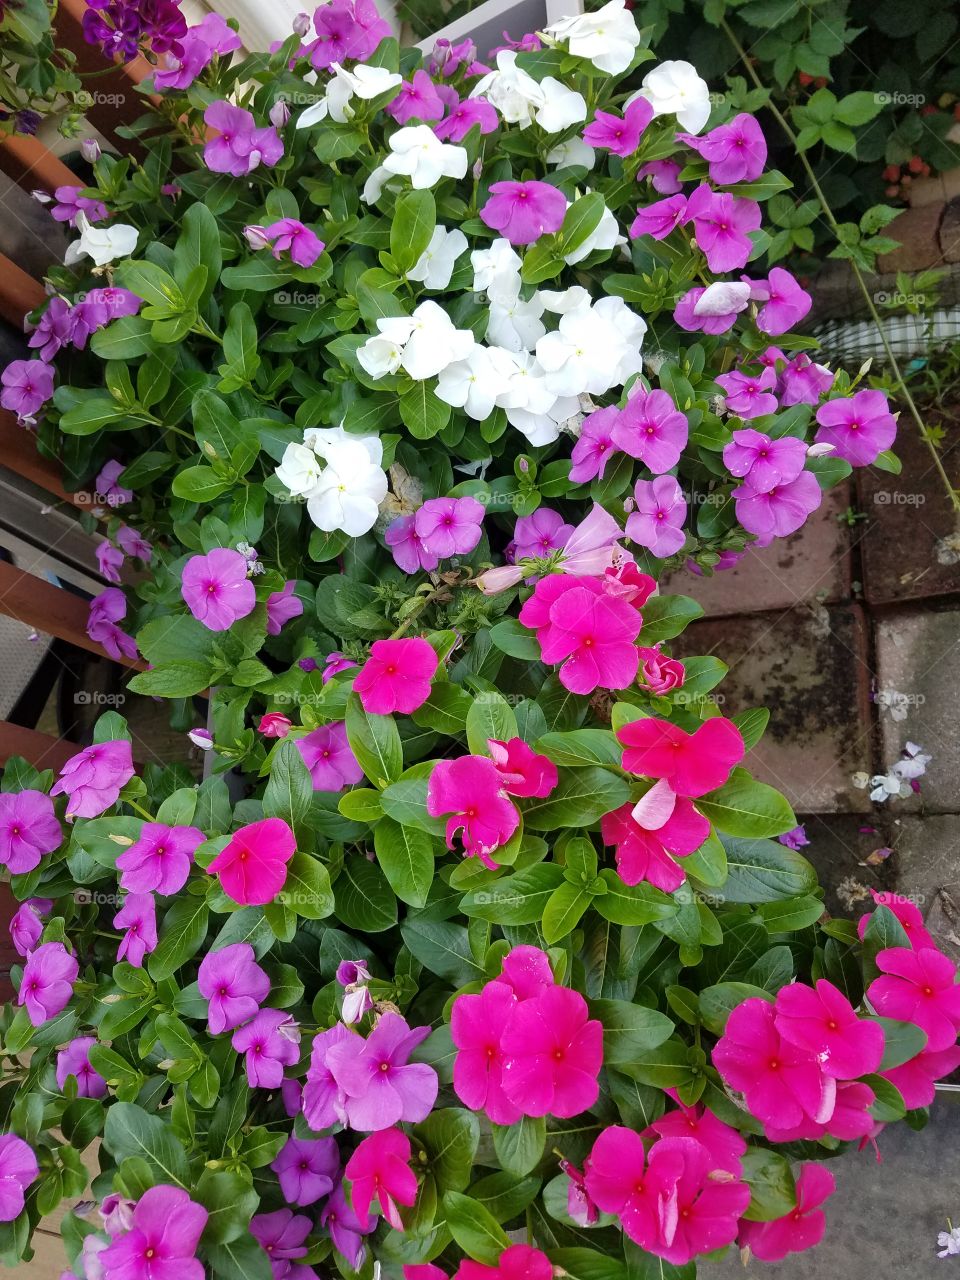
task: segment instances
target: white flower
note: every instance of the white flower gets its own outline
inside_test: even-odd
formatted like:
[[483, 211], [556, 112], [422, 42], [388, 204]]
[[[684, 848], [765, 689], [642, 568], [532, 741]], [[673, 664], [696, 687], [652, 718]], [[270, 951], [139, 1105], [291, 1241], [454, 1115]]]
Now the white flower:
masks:
[[574, 250], [564, 256], [564, 261], [570, 265], [578, 263], [595, 251], [613, 249], [619, 244], [626, 244], [626, 238], [620, 234], [619, 224], [611, 210], [604, 208], [600, 221], [591, 234]]
[[608, 297], [591, 306], [588, 299], [568, 308], [574, 288], [556, 296], [546, 303], [551, 310], [563, 309], [557, 331], [548, 334], [537, 343], [536, 356], [544, 370], [546, 386], [558, 396], [576, 397], [584, 393], [599, 395], [622, 383], [642, 367], [640, 348], [646, 327], [644, 321], [629, 309], [619, 297]]
[[361, 366], [372, 378], [377, 379], [397, 372], [400, 367], [402, 355], [402, 344], [392, 338], [381, 335], [371, 336], [357, 351], [357, 359]]
[[384, 188], [393, 176], [383, 165], [376, 167], [369, 175], [364, 185], [361, 195], [361, 199], [368, 204], [376, 203], [379, 199]]
[[188, 738], [193, 745], [204, 751], [211, 750], [214, 744], [213, 738], [209, 731], [200, 728], [196, 728], [187, 732]]
[[539, 339], [545, 335], [546, 329], [541, 320], [544, 310], [543, 299], [536, 293], [527, 301], [520, 299], [519, 292], [512, 297], [500, 297], [491, 302], [486, 337], [489, 342], [513, 352], [533, 350]]
[[347, 105], [353, 96], [368, 101], [392, 89], [398, 88], [403, 83], [402, 76], [383, 67], [358, 64], [348, 71], [338, 63], [332, 63], [330, 68], [334, 76], [327, 85], [326, 100], [331, 119], [344, 124], [355, 112]]
[[437, 397], [452, 406], [464, 409], [468, 416], [478, 421], [484, 421], [493, 411], [498, 397], [507, 390], [514, 368], [509, 354], [497, 347], [487, 347], [477, 343], [466, 359], [450, 364], [440, 373], [436, 390]]
[[422, 282], [430, 289], [439, 290], [445, 289], [449, 285], [456, 261], [468, 247], [467, 238], [460, 229], [449, 230], [439, 224], [435, 229], [427, 248], [407, 274], [409, 279]]
[[[471, 251], [471, 261], [474, 271], [473, 292], [486, 291], [490, 293], [495, 292], [502, 296], [516, 296], [520, 287], [520, 268], [523, 262], [506, 238], [499, 238], [493, 241], [489, 249]], [[517, 288], [512, 289], [514, 280]]]
[[506, 122], [519, 124], [522, 129], [528, 127], [533, 121], [535, 112], [546, 104], [546, 96], [540, 84], [527, 73], [516, 65], [516, 52], [512, 50], [501, 50], [497, 55], [497, 69], [482, 77], [476, 84], [471, 92], [470, 97], [484, 96], [491, 103]]
[[546, 158], [547, 162], [559, 168], [563, 168], [579, 166], [589, 170], [593, 168], [596, 160], [595, 150], [583, 141], [582, 137], [576, 136], [566, 141], [556, 144], [547, 154]]
[[328, 463], [307, 500], [307, 511], [314, 524], [325, 532], [340, 530], [352, 537], [359, 537], [369, 532], [376, 522], [379, 506], [389, 491], [387, 476], [374, 458], [382, 449], [378, 437], [352, 437], [338, 428], [331, 431], [317, 431], [317, 437], [334, 437], [340, 435], [341, 439], [318, 440]]
[[69, 245], [64, 258], [65, 265], [75, 265], [83, 255], [89, 256], [99, 268], [120, 258], [127, 257], [135, 251], [139, 234], [138, 229], [127, 224], [117, 224], [107, 227], [93, 226], [82, 211], [76, 215], [76, 228], [81, 232], [80, 239]]
[[949, 1231], [938, 1233], [937, 1242], [940, 1248], [937, 1256], [941, 1258], [960, 1254], [960, 1227], [951, 1227]]
[[620, 336], [623, 346], [613, 385], [623, 385], [633, 374], [641, 372], [643, 363], [640, 352], [647, 329], [646, 322], [626, 305], [622, 298], [614, 295], [602, 298], [594, 305], [594, 312], [613, 328]]
[[590, 306], [591, 300], [589, 293], [583, 286], [571, 286], [562, 291], [542, 290], [540, 295], [544, 303], [545, 309], [553, 313], [562, 315], [568, 312]]
[[364, 369], [375, 379], [394, 372], [401, 367], [414, 379], [423, 380], [436, 375], [453, 362], [465, 359], [472, 350], [475, 340], [471, 331], [456, 329], [446, 312], [435, 302], [429, 300], [420, 304], [410, 317], [388, 317], [377, 320], [379, 334], [372, 337], [358, 350], [358, 359]]
[[708, 86], [690, 63], [682, 60], [668, 60], [653, 68], [643, 79], [641, 89], [627, 100], [626, 107], [641, 96], [653, 106], [655, 116], [673, 114], [682, 128], [692, 134], [699, 134], [710, 116], [711, 106]]
[[323, 459], [332, 462], [334, 454], [337, 450], [346, 445], [362, 447], [366, 453], [369, 463], [378, 467], [382, 464], [383, 452], [382, 442], [378, 436], [359, 436], [346, 431], [341, 426], [334, 428], [307, 428], [304, 433], [304, 443]]
[[566, 41], [569, 54], [589, 60], [599, 69], [613, 75], [619, 74], [628, 68], [640, 43], [640, 35], [632, 14], [626, 10], [624, 0], [611, 0], [597, 12], [563, 18], [545, 28], [545, 34], [559, 42]]
[[694, 314], [698, 316], [719, 316], [740, 313], [748, 306], [752, 285], [730, 281], [717, 281], [708, 285], [694, 306]]
[[312, 448], [306, 445], [291, 442], [286, 447], [280, 465], [274, 470], [278, 479], [292, 495], [301, 496], [308, 495], [317, 485], [322, 469], [320, 462]]
[[444, 177], [464, 178], [469, 160], [465, 148], [446, 144], [440, 141], [428, 125], [415, 125], [401, 128], [389, 138], [391, 153], [384, 162], [383, 168], [389, 173], [410, 177], [413, 189], [424, 189], [432, 187]]
[[535, 114], [536, 123], [548, 133], [557, 133], [572, 125], [586, 120], [587, 111], [585, 99], [580, 93], [570, 89], [555, 78], [547, 76], [540, 83], [540, 89], [544, 96], [544, 101]]
[[327, 117], [329, 109], [327, 98], [325, 96], [306, 108], [297, 119], [295, 127], [298, 131], [320, 122]]
[[876, 803], [883, 803], [889, 798], [909, 794], [909, 787], [891, 772], [884, 775], [876, 775], [869, 779], [869, 785], [873, 788], [869, 793], [869, 798]]

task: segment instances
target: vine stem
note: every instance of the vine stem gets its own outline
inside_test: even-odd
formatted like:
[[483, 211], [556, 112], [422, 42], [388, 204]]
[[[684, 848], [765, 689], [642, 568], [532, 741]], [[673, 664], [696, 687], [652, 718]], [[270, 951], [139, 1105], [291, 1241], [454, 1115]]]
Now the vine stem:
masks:
[[[858, 263], [850, 259], [850, 265], [882, 344], [886, 357], [899, 385], [899, 390], [926, 446], [930, 452], [933, 464], [943, 483], [955, 512], [960, 516], [960, 495], [950, 480], [936, 447], [930, 438], [925, 424], [892, 349], [880, 316]], [[739, 57], [749, 77], [756, 87], [768, 95], [767, 106], [796, 152], [828, 223], [838, 242], [842, 243], [836, 218], [805, 152], [797, 148], [797, 137], [789, 121], [769, 95], [769, 91], [758, 75], [745, 50], [727, 21], [722, 18], [720, 24]]]

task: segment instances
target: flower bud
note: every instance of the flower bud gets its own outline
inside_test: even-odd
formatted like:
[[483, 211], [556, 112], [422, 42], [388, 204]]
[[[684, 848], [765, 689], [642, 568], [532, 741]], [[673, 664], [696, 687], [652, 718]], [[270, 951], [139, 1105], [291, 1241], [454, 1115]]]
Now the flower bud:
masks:
[[269, 121], [277, 128], [284, 128], [290, 120], [291, 111], [287, 100], [280, 98], [271, 108], [269, 114]]
[[80, 145], [80, 152], [84, 160], [90, 164], [94, 164], [101, 157], [101, 149], [99, 144], [96, 139], [91, 138], [83, 139]]

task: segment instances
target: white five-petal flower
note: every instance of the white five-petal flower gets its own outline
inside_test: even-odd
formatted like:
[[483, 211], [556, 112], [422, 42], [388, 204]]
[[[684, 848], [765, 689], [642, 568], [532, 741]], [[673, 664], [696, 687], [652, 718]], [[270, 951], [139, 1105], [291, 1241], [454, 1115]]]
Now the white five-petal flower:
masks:
[[641, 96], [651, 104], [655, 116], [674, 114], [681, 128], [694, 135], [701, 132], [708, 120], [711, 110], [709, 87], [691, 64], [683, 60], [668, 60], [649, 71], [642, 81], [641, 89], [627, 99], [627, 106]]
[[382, 166], [388, 173], [409, 177], [414, 190], [434, 187], [443, 177], [464, 178], [469, 158], [464, 148], [443, 143], [427, 124], [402, 127], [389, 138], [390, 153]]
[[587, 59], [600, 70], [615, 75], [625, 71], [630, 65], [640, 41], [640, 34], [632, 14], [626, 10], [624, 0], [610, 0], [599, 11], [563, 18], [545, 28], [545, 34], [559, 42], [566, 41], [569, 54]]
[[468, 246], [467, 238], [462, 231], [457, 228], [450, 230], [437, 224], [427, 248], [414, 266], [407, 273], [409, 279], [421, 282], [429, 289], [443, 290], [449, 285], [457, 259], [464, 253]]
[[105, 227], [93, 226], [82, 210], [76, 217], [76, 227], [80, 232], [80, 238], [68, 246], [64, 260], [66, 265], [74, 265], [85, 255], [90, 257], [99, 268], [119, 259], [130, 256], [136, 249], [139, 233], [136, 227], [120, 223]]

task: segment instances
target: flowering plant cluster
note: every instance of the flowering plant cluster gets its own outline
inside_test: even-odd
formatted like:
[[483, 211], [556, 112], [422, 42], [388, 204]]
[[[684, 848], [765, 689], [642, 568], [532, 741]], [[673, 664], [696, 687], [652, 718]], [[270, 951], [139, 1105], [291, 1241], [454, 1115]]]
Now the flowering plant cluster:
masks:
[[[96, 188], [59, 193], [53, 210], [79, 234], [30, 333], [34, 355], [3, 372], [3, 401], [97, 498], [104, 591], [91, 602], [89, 634], [111, 657], [143, 661], [129, 687], [161, 699], [204, 754], [205, 778], [143, 762], [122, 717], [111, 712], [57, 776], [12, 761], [0, 791], [0, 858], [18, 895], [16, 1001], [0, 1018], [7, 1137], [0, 1139], [0, 1253], [23, 1258], [34, 1226], [68, 1196], [62, 1230], [72, 1278], [166, 1280], [177, 1273], [258, 1279], [386, 1273], [412, 1280], [621, 1276], [655, 1257], [666, 1275], [735, 1242], [770, 1260], [819, 1240], [833, 1178], [820, 1162], [932, 1101], [934, 1081], [957, 1066], [958, 986], [911, 904], [885, 897], [859, 927], [827, 917], [812, 865], [776, 837], [797, 828], [789, 803], [748, 771], [767, 713], [719, 714], [720, 658], [669, 649], [700, 611], [693, 598], [657, 590], [662, 569], [711, 571], [798, 527], [852, 465], [893, 465], [894, 420], [882, 396], [814, 362], [792, 330], [810, 302], [790, 273], [749, 274], [763, 243], [759, 201], [780, 188], [755, 121], [718, 115], [692, 66], [654, 61], [620, 0], [480, 59], [471, 45], [399, 51], [369, 0], [331, 0], [278, 50], [233, 64], [234, 31], [213, 18], [177, 38], [152, 81], [160, 102], [142, 121], [143, 163], [101, 155]], [[89, 1191], [82, 1154], [99, 1137], [99, 1170]]]

